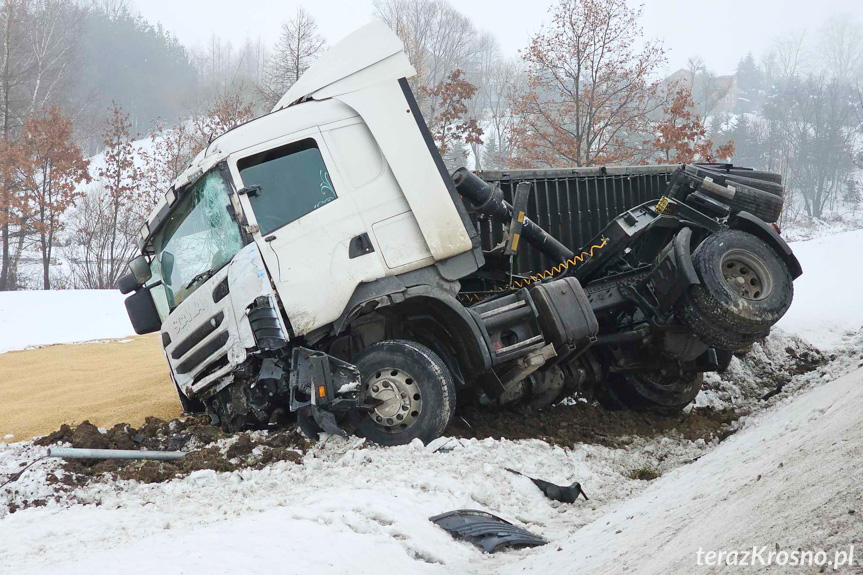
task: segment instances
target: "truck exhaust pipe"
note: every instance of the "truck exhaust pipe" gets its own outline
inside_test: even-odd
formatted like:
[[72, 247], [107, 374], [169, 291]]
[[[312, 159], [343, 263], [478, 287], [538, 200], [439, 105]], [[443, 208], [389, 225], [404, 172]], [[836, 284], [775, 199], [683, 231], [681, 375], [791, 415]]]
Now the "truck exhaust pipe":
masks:
[[[498, 187], [493, 187], [468, 170], [463, 167], [456, 170], [452, 176], [453, 181], [459, 194], [469, 202], [473, 210], [486, 215], [502, 222], [510, 222], [513, 217], [513, 206], [504, 200], [502, 191]], [[573, 257], [574, 253], [539, 226], [526, 217], [522, 229], [522, 238], [555, 262], [562, 263]]]

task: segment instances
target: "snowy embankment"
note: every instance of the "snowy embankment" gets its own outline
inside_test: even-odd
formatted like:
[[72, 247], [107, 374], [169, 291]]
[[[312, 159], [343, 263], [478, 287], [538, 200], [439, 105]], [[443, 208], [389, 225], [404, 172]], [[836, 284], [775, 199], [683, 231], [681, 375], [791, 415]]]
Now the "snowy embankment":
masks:
[[[863, 371], [858, 370], [836, 381], [783, 401], [781, 406], [749, 422], [746, 428], [694, 463], [671, 472], [636, 497], [617, 505], [598, 520], [557, 543], [563, 550], [546, 547], [502, 569], [501, 573], [521, 574], [527, 572], [597, 574], [615, 573], [688, 574], [708, 569], [704, 562], [707, 552], [744, 552], [756, 547], [766, 562], [771, 552], [778, 554], [770, 567], [754, 563], [758, 572], [825, 572], [817, 566], [793, 569], [793, 551], [826, 552], [826, 560], [834, 562], [837, 552], [847, 554], [855, 543], [858, 559], [863, 555], [863, 521], [863, 464]], [[863, 560], [856, 561], [854, 566], [827, 567], [829, 572], [863, 573]], [[736, 553], [731, 564], [741, 565], [742, 553]], [[699, 549], [702, 553], [702, 567], [697, 567]]]
[[63, 290], [59, 291], [36, 291], [0, 292], [0, 353], [36, 346], [125, 337], [134, 334], [123, 303], [125, 297], [116, 290]]
[[[703, 405], [753, 410], [713, 437], [693, 439], [676, 432], [660, 437], [620, 437], [617, 445], [578, 443], [565, 449], [540, 440], [442, 439], [432, 444], [386, 448], [364, 445], [360, 440], [331, 437], [312, 447], [298, 463], [288, 461], [227, 472], [204, 470], [160, 484], [111, 479], [62, 488], [64, 475], [56, 461], [41, 462], [0, 493], [0, 573], [110, 573], [119, 567], [128, 573], [228, 571], [234, 573], [377, 573], [381, 568], [420, 573], [639, 573], [688, 574], [710, 569], [696, 566], [697, 551], [729, 551], [757, 547], [834, 551], [863, 540], [860, 450], [863, 443], [863, 372], [856, 371], [863, 356], [863, 338], [853, 336], [863, 322], [863, 305], [856, 303], [860, 275], [855, 256], [863, 250], [863, 231], [793, 245], [806, 272], [796, 283], [795, 303], [778, 332], [722, 377], [710, 377], [700, 400]], [[482, 555], [476, 547], [455, 540], [427, 520], [428, 516], [458, 508], [486, 509], [551, 540], [545, 547]], [[506, 466], [562, 484], [580, 480], [591, 500], [568, 505], [549, 501], [527, 479], [507, 473]], [[0, 478], [43, 455], [45, 449], [26, 442], [0, 448]], [[820, 367], [794, 333], [814, 338], [834, 352], [834, 360]], [[652, 482], [635, 479], [642, 468], [662, 475]], [[214, 444], [225, 452], [236, 439], [227, 438]], [[781, 392], [762, 402], [763, 393], [781, 385]], [[4, 504], [21, 508], [8, 514]]]

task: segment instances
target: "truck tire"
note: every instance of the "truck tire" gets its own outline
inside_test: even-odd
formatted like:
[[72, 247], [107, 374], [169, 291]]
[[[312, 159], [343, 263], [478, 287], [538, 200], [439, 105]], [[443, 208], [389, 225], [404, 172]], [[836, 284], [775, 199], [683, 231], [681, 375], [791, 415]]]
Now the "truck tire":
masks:
[[706, 344], [730, 351], [742, 350], [766, 336], [773, 325], [786, 313], [793, 299], [793, 283], [789, 270], [773, 249], [760, 239], [741, 230], [723, 230], [709, 237], [697, 247], [692, 261], [702, 284], [691, 287], [674, 308], [678, 319]]
[[[775, 223], [781, 214], [783, 206], [783, 197], [773, 192], [763, 190], [735, 181], [730, 181], [726, 175], [719, 172], [693, 166], [686, 166], [686, 172], [700, 178], [709, 178], [716, 181], [705, 180], [699, 188], [702, 193], [725, 204], [730, 207], [732, 212], [739, 212], [744, 211], [754, 215], [768, 223]], [[726, 180], [724, 184], [715, 183], [722, 178]], [[733, 186], [733, 190], [727, 186]]]
[[723, 178], [727, 181], [734, 182], [753, 188], [764, 191], [777, 196], [784, 197], [784, 187], [781, 182], [781, 175], [767, 172], [758, 172], [733, 168], [729, 169], [718, 168], [714, 168], [707, 166], [699, 166], [700, 172], [707, 172], [698, 175], [709, 175], [714, 178]]
[[754, 180], [760, 180], [777, 184], [782, 184], [782, 175], [774, 172], [746, 169], [748, 168], [733, 167], [727, 168], [721, 165], [699, 164], [695, 164], [700, 168], [702, 168], [716, 171], [724, 175], [736, 175], [748, 178]]
[[603, 381], [597, 395], [597, 399], [604, 408], [611, 410], [629, 410], [654, 413], [661, 415], [674, 415], [682, 410], [694, 400], [701, 388], [703, 381], [703, 373], [666, 373], [657, 371], [648, 372], [612, 373]]
[[725, 197], [707, 190], [701, 190], [707, 195], [729, 206], [733, 212], [745, 211], [759, 218], [768, 223], [774, 223], [779, 219], [783, 206], [783, 198], [768, 192], [756, 189], [745, 185], [732, 182], [735, 190], [731, 198]]
[[456, 391], [451, 374], [440, 357], [424, 345], [404, 340], [387, 340], [368, 347], [359, 354], [356, 363], [362, 378], [360, 397], [361, 405], [371, 398], [380, 402], [369, 414], [359, 413], [355, 419], [356, 428], [361, 435], [378, 444], [387, 446], [407, 444], [418, 438], [426, 444], [441, 435], [455, 414]]

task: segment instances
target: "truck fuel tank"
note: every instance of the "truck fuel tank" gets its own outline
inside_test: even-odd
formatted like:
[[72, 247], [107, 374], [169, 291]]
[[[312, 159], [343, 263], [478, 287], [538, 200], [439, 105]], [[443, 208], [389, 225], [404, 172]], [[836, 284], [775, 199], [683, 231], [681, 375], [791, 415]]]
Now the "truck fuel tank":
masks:
[[573, 348], [586, 348], [598, 332], [599, 327], [598, 322], [585, 293], [577, 279], [569, 277], [559, 279], [537, 285], [530, 290], [534, 304], [539, 314], [539, 323], [545, 337], [559, 350], [566, 346]]

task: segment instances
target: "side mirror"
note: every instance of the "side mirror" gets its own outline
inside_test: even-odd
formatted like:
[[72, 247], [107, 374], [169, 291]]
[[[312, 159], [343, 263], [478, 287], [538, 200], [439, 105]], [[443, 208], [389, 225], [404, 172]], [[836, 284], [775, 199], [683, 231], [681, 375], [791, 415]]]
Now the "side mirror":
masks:
[[141, 335], [158, 331], [161, 329], [161, 321], [151, 293], [150, 289], [142, 289], [125, 299], [125, 304], [130, 321], [136, 333]]
[[132, 273], [128, 273], [118, 278], [116, 285], [117, 289], [124, 295], [132, 292], [138, 289], [140, 286], [135, 277]]
[[128, 266], [131, 273], [134, 277], [139, 286], [143, 285], [152, 278], [152, 272], [149, 264], [144, 256], [139, 256], [130, 261]]

